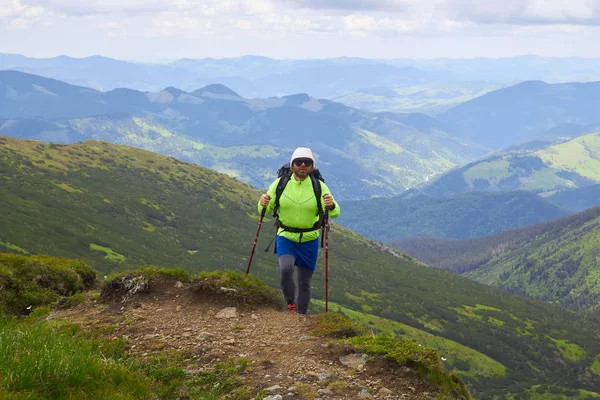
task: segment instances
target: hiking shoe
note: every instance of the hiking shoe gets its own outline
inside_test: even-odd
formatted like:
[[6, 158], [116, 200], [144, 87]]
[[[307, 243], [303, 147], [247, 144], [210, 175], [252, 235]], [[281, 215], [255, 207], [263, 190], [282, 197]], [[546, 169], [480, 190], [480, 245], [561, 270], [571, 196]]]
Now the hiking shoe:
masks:
[[288, 304], [287, 307], [288, 312], [292, 312], [295, 313], [297, 309], [296, 306], [296, 304]]

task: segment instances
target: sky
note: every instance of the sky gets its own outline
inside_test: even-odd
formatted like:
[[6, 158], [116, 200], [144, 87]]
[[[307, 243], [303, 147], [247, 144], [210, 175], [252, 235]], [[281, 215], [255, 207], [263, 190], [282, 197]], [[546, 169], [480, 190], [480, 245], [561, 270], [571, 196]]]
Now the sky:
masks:
[[528, 54], [561, 57], [573, 56], [600, 57], [600, 0], [286, 0], [97, 0], [0, 0], [0, 53], [12, 53], [35, 57], [53, 57], [59, 55], [84, 57], [98, 54], [119, 59], [162, 62], [183, 58], [220, 58], [257, 55], [281, 59], [347, 57], [428, 59], [441, 57], [462, 58], [488, 57], [497, 58]]

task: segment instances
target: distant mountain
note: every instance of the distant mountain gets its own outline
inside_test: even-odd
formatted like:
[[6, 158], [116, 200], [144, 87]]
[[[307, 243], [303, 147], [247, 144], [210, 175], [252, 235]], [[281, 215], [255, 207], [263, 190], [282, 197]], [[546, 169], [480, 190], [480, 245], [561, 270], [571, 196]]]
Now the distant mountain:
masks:
[[425, 113], [435, 115], [446, 111], [462, 103], [473, 99], [495, 90], [514, 85], [515, 81], [506, 82], [502, 81], [485, 82], [479, 81], [448, 81], [419, 84], [415, 84], [408, 86], [396, 86], [369, 87], [350, 92], [331, 98], [332, 100], [343, 103], [349, 106], [376, 112], [383, 112], [387, 111], [408, 113], [413, 112]]
[[218, 83], [228, 86], [247, 97], [270, 97], [305, 92], [314, 97], [329, 97], [366, 87], [386, 85], [408, 85], [447, 80], [450, 74], [431, 71], [421, 71], [413, 67], [397, 67], [374, 60], [355, 58], [344, 58], [317, 60], [279, 60], [255, 56], [218, 59], [182, 59], [169, 64], [148, 64], [134, 63], [98, 56], [83, 58], [75, 58], [63, 56], [45, 59], [28, 58], [20, 55], [0, 54], [0, 70], [16, 70], [59, 80], [104, 91], [120, 88], [128, 88], [146, 91], [158, 91], [170, 85], [190, 91], [202, 86]]
[[595, 207], [600, 205], [600, 184], [593, 185], [575, 189], [565, 189], [557, 192], [549, 196], [548, 199], [557, 204], [569, 209], [574, 212], [581, 211], [587, 208]]
[[482, 193], [467, 193], [444, 198], [440, 198], [417, 194], [409, 197], [398, 196], [390, 198], [365, 200], [342, 203], [343, 213], [337, 221], [343, 225], [371, 239], [385, 242], [403, 238], [420, 237], [454, 239], [464, 239], [485, 236], [524, 226], [557, 218], [566, 214], [566, 210], [532, 193], [520, 192]]
[[208, 93], [215, 95], [227, 95], [235, 97], [241, 97], [237, 93], [232, 90], [221, 84], [212, 84], [196, 90], [190, 94], [197, 96], [202, 96]]
[[600, 284], [598, 278], [598, 271], [600, 260], [597, 243], [600, 239], [600, 207], [594, 207], [578, 214], [496, 235], [467, 241], [451, 241], [443, 242], [423, 239], [393, 242], [392, 245], [425, 262], [463, 275], [475, 280], [535, 299], [557, 303], [569, 308], [588, 311], [600, 316]]
[[[98, 56], [75, 58], [63, 56], [43, 59], [0, 53], [0, 69], [14, 69], [105, 91], [121, 87], [147, 91], [158, 91], [170, 85], [190, 91], [202, 86], [214, 83], [222, 83], [246, 97], [268, 97], [300, 92], [306, 92], [313, 96], [329, 98], [360, 90], [380, 87], [381, 79], [376, 70], [365, 71], [371, 75], [372, 81], [360, 73], [355, 76], [357, 82], [366, 80], [367, 84], [357, 87], [352, 80], [346, 80], [350, 85], [339, 93], [341, 79], [333, 75], [331, 92], [327, 92], [327, 85], [321, 87], [311, 80], [300, 89], [296, 88], [289, 92], [283, 92], [277, 84], [269, 84], [268, 76], [274, 76], [273, 82], [287, 75], [294, 80], [315, 72], [316, 80], [328, 75], [328, 70], [355, 66], [370, 68], [393, 67], [407, 75], [399, 83], [404, 84], [408, 78], [412, 85], [424, 78], [428, 82], [463, 82], [467, 81], [514, 82], [529, 80], [542, 80], [548, 82], [600, 81], [600, 59], [568, 58], [556, 58], [528, 56], [494, 59], [479, 58], [469, 59], [440, 59], [422, 60], [400, 59], [372, 59], [345, 57], [325, 59], [275, 59], [254, 55], [232, 58], [181, 59], [167, 64], [134, 63]], [[323, 95], [313, 89], [324, 91], [328, 94]], [[415, 75], [410, 72], [416, 70], [420, 71]], [[381, 108], [373, 111], [385, 111]]]
[[593, 185], [600, 182], [600, 165], [597, 161], [600, 157], [600, 127], [594, 126], [587, 129], [587, 133], [567, 140], [556, 140], [540, 141], [515, 147], [451, 171], [421, 186], [416, 190], [432, 196], [445, 196], [474, 191], [501, 191], [526, 190], [535, 193], [544, 193], [551, 194], [555, 191]]
[[[258, 221], [256, 203], [260, 192], [240, 182], [210, 170], [143, 150], [96, 141], [62, 145], [0, 137], [0, 248], [14, 253], [66, 256], [86, 261], [103, 275], [148, 265], [183, 268], [191, 273], [220, 270], [245, 271]], [[516, 398], [525, 398], [534, 386], [542, 392], [579, 394], [579, 390], [600, 392], [597, 363], [600, 358], [600, 344], [595, 336], [600, 325], [555, 306], [527, 300], [436, 268], [426, 267], [412, 258], [360, 236], [334, 223], [329, 236], [329, 301], [356, 315], [353, 310], [368, 310], [369, 326], [385, 328], [388, 335], [413, 338], [417, 343], [438, 348], [447, 368], [464, 378], [477, 398], [487, 399], [508, 394]], [[253, 260], [251, 274], [275, 288], [279, 277], [274, 271], [277, 262], [274, 254], [257, 251]], [[315, 301], [324, 298], [323, 251], [313, 281]], [[257, 245], [261, 250], [272, 237], [271, 220], [266, 222]]]
[[8, 54], [0, 54], [0, 70], [15, 70], [64, 81], [74, 85], [84, 86], [104, 91], [119, 88], [134, 88], [140, 90], [158, 90], [174, 83], [181, 82], [193, 82], [196, 76], [183, 70], [176, 70], [168, 66], [152, 64], [140, 64], [99, 56], [94, 56], [83, 58], [77, 58], [62, 56], [51, 58], [32, 58]]
[[459, 105], [444, 113], [439, 115], [439, 119], [446, 123], [455, 134], [492, 148], [499, 149], [521, 142], [532, 140], [538, 135], [552, 128], [566, 123], [583, 125], [600, 124], [600, 82], [580, 83], [549, 84], [539, 81], [527, 81], [508, 88], [497, 90]]
[[275, 176], [278, 167], [285, 163], [296, 146], [309, 146], [316, 152], [319, 165], [340, 200], [397, 194], [433, 176], [485, 154], [487, 149], [457, 141], [445, 133], [443, 125], [433, 118], [417, 114], [368, 113], [326, 100], [319, 100], [302, 93], [279, 98], [245, 99], [223, 85], [210, 85], [189, 93], [171, 86], [159, 92], [141, 92], [129, 89], [117, 89], [107, 92], [100, 92], [14, 71], [0, 72], [0, 117], [6, 120], [0, 128], [0, 134], [18, 137], [65, 143], [93, 138], [147, 148], [226, 172], [258, 187], [265, 188]]
[[481, 57], [468, 59], [439, 58], [426, 60], [422, 59], [416, 60], [407, 59], [385, 60], [389, 64], [399, 66], [410, 66], [425, 70], [433, 70], [443, 72], [450, 72], [459, 80], [509, 80], [518, 81], [541, 80], [553, 83], [561, 82], [592, 81], [600, 81], [600, 58], [564, 57], [543, 57], [532, 55], [524, 55], [505, 58], [485, 58]]

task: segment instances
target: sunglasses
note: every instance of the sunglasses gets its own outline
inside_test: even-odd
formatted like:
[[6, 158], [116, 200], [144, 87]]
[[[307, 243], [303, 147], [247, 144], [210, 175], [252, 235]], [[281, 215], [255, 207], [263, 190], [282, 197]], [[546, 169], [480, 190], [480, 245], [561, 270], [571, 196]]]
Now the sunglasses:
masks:
[[311, 159], [294, 159], [293, 164], [299, 167], [303, 164], [308, 167], [312, 166], [313, 164], [313, 160]]

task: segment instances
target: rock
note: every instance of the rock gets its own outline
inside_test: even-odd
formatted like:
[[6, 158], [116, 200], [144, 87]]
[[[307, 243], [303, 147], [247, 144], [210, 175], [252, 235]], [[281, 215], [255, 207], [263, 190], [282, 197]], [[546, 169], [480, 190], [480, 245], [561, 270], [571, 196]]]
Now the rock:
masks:
[[197, 337], [197, 340], [206, 340], [211, 338], [215, 336], [214, 335], [208, 332], [204, 331], [202, 332], [200, 332]]
[[262, 399], [265, 400], [281, 400], [284, 398], [280, 395], [279, 394], [275, 395], [271, 395], [264, 398]]
[[184, 332], [182, 335], [182, 337], [190, 337], [194, 334], [191, 332]]
[[179, 305], [176, 307], [176, 312], [177, 312], [181, 311], [182, 307], [183, 306]]
[[361, 353], [355, 353], [357, 354], [352, 354], [340, 357], [339, 359], [342, 364], [350, 368], [361, 370], [363, 369], [366, 362], [368, 361], [369, 357], [368, 355]]
[[182, 282], [178, 281], [175, 283], [175, 287], [178, 288], [183, 288], [184, 286]]
[[336, 375], [328, 373], [321, 373], [316, 375], [319, 381], [321, 381], [327, 379], [335, 380], [338, 379]]
[[148, 334], [144, 336], [144, 339], [148, 340], [153, 339], [159, 337], [159, 334]]
[[221, 287], [220, 290], [226, 292], [237, 292], [237, 289], [231, 288]]
[[216, 314], [216, 318], [222, 319], [229, 318], [236, 318], [238, 317], [237, 313], [237, 309], [234, 307], [228, 307], [221, 310]]
[[256, 320], [260, 318], [255, 314], [252, 314], [251, 317], [252, 318]]
[[394, 393], [390, 390], [384, 387], [383, 387], [378, 391], [378, 395], [381, 396], [388, 396], [393, 394]]
[[366, 389], [364, 389], [364, 387], [358, 395], [359, 398], [373, 398], [372, 394]]
[[282, 387], [278, 385], [274, 385], [266, 389], [269, 392], [273, 392], [278, 390], [282, 388]]
[[318, 392], [319, 395], [327, 396], [328, 395], [332, 395], [334, 394], [332, 390], [330, 389], [324, 388], [326, 389], [319, 389]]

